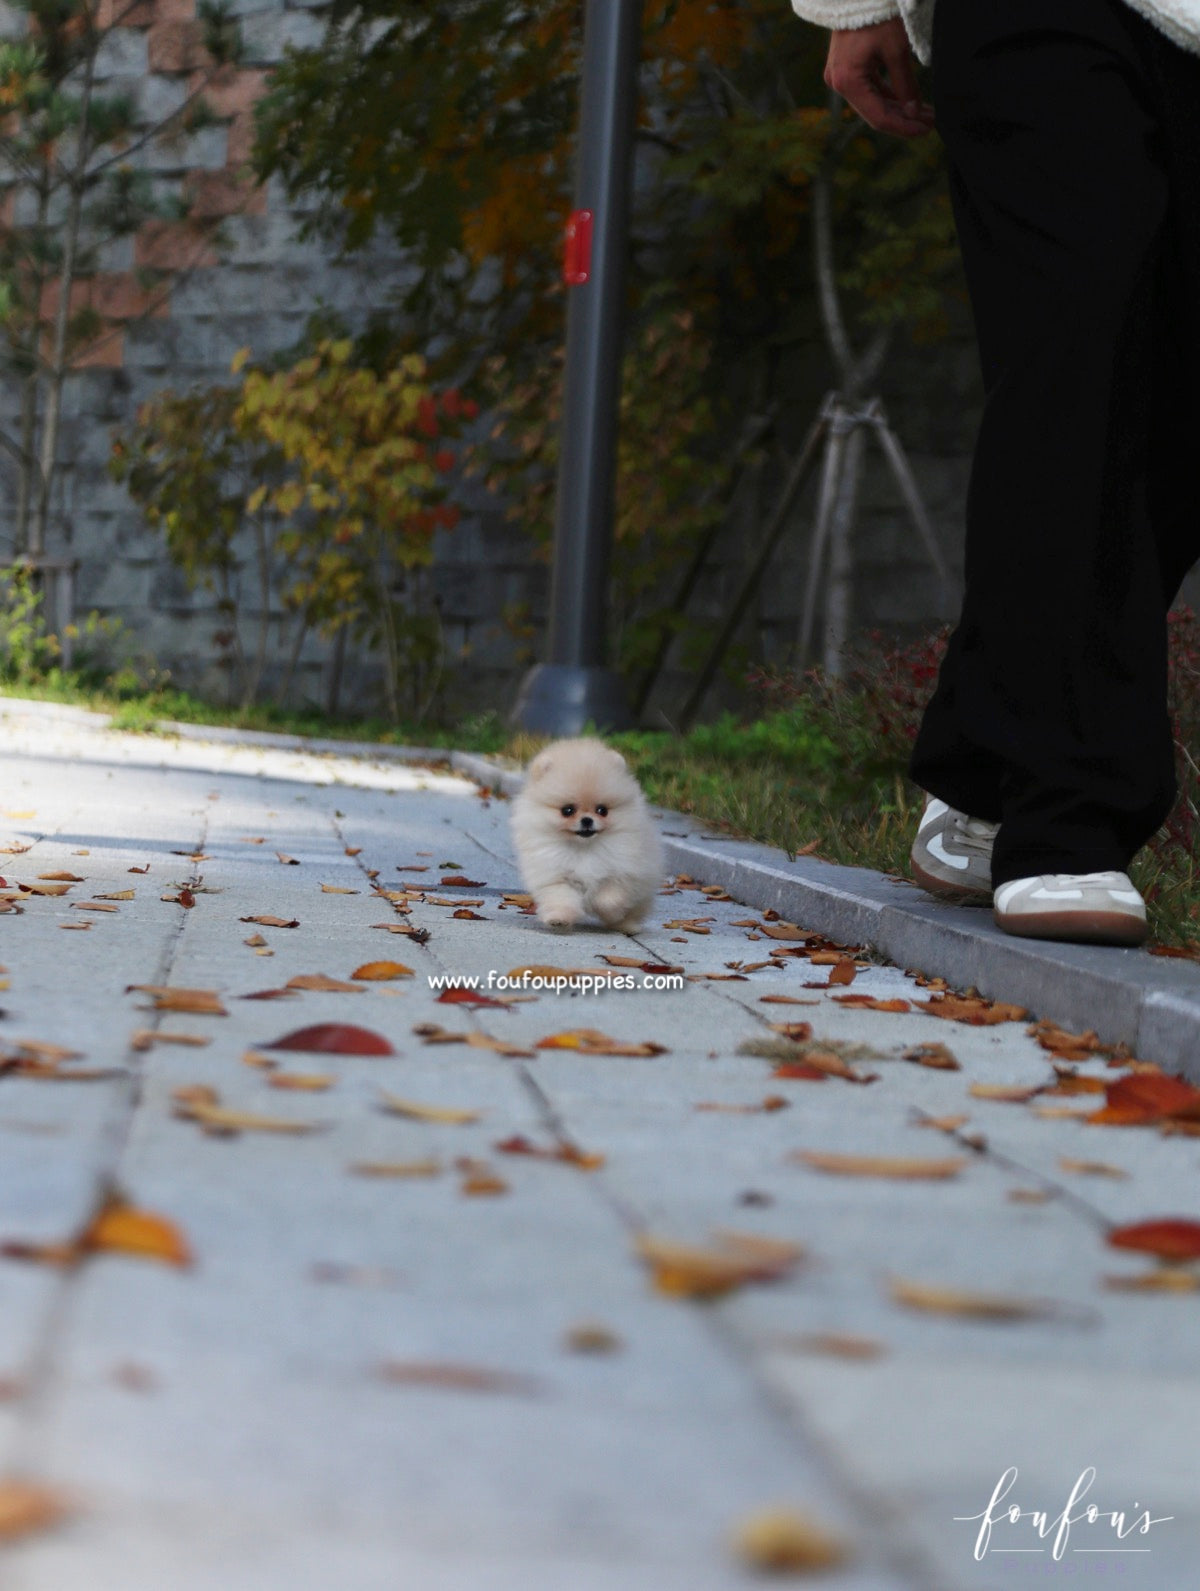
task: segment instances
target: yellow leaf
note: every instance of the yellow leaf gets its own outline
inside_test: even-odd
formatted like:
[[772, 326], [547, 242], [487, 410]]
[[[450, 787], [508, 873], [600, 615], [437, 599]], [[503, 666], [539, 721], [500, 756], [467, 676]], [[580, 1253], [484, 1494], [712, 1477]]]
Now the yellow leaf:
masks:
[[192, 1262], [191, 1250], [177, 1226], [164, 1217], [118, 1201], [105, 1205], [80, 1239], [82, 1248], [89, 1251], [117, 1251], [160, 1260], [180, 1266], [189, 1266]]
[[847, 1557], [847, 1548], [806, 1513], [795, 1509], [779, 1507], [761, 1510], [745, 1519], [736, 1530], [734, 1542], [738, 1554], [755, 1569], [788, 1573], [816, 1571], [836, 1566]]
[[445, 1124], [465, 1124], [479, 1120], [482, 1113], [477, 1110], [430, 1106], [408, 1101], [384, 1092], [382, 1099], [382, 1108], [391, 1113], [414, 1119]]
[[888, 1284], [892, 1300], [908, 1307], [926, 1312], [987, 1320], [1022, 1320], [1047, 1316], [1058, 1312], [1059, 1307], [1051, 1301], [923, 1284], [895, 1278]]
[[414, 975], [412, 968], [394, 961], [382, 960], [369, 962], [361, 965], [351, 973], [351, 979], [363, 981], [385, 981]]

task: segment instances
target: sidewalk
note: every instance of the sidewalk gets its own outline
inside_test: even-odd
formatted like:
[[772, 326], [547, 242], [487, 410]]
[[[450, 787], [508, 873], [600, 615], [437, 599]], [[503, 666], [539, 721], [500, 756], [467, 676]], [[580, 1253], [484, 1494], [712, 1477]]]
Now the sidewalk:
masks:
[[[0, 1547], [0, 1591], [735, 1591], [764, 1583], [729, 1545], [738, 1524], [765, 1505], [801, 1507], [848, 1548], [843, 1566], [801, 1582], [846, 1591], [980, 1591], [1062, 1578], [1194, 1591], [1200, 1538], [1194, 1458], [1200, 1421], [1200, 1293], [1112, 1290], [1103, 1278], [1149, 1275], [1153, 1260], [1105, 1246], [1102, 1222], [1200, 1216], [1195, 1140], [1083, 1123], [1098, 1094], [1015, 1103], [970, 1095], [972, 1085], [1047, 1085], [1053, 1059], [1020, 1021], [975, 1026], [923, 1013], [932, 992], [897, 968], [860, 962], [852, 984], [828, 984], [832, 960], [789, 954], [732, 979], [737, 966], [803, 947], [758, 908], [682, 885], [635, 941], [594, 929], [555, 937], [519, 908], [505, 803], [459, 774], [386, 760], [208, 739], [117, 736], [85, 715], [0, 703], [0, 842], [31, 846], [0, 858], [9, 887], [64, 870], [81, 881], [0, 918], [4, 1054], [26, 1039], [68, 1046], [107, 1078], [0, 1075], [0, 1242], [60, 1243], [82, 1228], [106, 1184], [177, 1225], [195, 1256], [188, 1269], [113, 1252], [67, 1267], [0, 1257], [0, 1472], [63, 1490], [72, 1507], [60, 1524]], [[697, 1244], [724, 1228], [804, 1245], [805, 1259], [787, 1274], [702, 1302], [659, 1292], [634, 1246], [639, 1234]], [[607, 954], [683, 968], [682, 987], [551, 994], [480, 1008], [439, 1001], [430, 977], [480, 978], [529, 965], [602, 969]], [[818, 1039], [866, 1047], [849, 1065], [875, 1082], [780, 1078], [743, 1044], [804, 1020]], [[896, 1281], [1045, 1303], [1021, 1319], [971, 1318], [896, 1302]], [[797, 1153], [962, 1159], [957, 1173], [937, 1180], [830, 1174]], [[389, 1040], [393, 1056], [263, 1051], [284, 1033], [324, 1023], [355, 1024]], [[316, 1128], [215, 1135], [177, 1113], [173, 1090], [213, 1087], [221, 1107]], [[1002, 1505], [1046, 1512], [1050, 1534], [998, 1522], [981, 1562], [973, 1556], [981, 1515], [1010, 1465], [1020, 1476]], [[383, 959], [405, 964], [413, 975], [260, 1001], [242, 998], [314, 973], [338, 980]], [[584, 1028], [663, 1052], [633, 1057], [534, 1047], [546, 1037]], [[227, 1016], [155, 1010], [136, 984], [217, 991]], [[696, 829], [671, 837], [697, 880], [730, 878], [720, 845]], [[1077, 1522], [1055, 1560], [1053, 1523], [1088, 1466], [1100, 1522]], [[605, 1157], [597, 1169], [496, 1149], [513, 1136]], [[420, 1120], [381, 1109], [383, 1097], [480, 1113], [463, 1125]], [[955, 931], [988, 965], [986, 914], [957, 913]], [[915, 1045], [946, 1045], [962, 1069], [937, 1070], [902, 1058]], [[426, 1024], [502, 1042], [522, 1055], [414, 1034]], [[1112, 1510], [1171, 1520], [1120, 1539], [1107, 1520]], [[322, 1092], [277, 1087], [280, 1073], [330, 1078]], [[1192, 999], [1191, 968], [1169, 968], [1172, 1000]], [[130, 1044], [141, 1028], [212, 1042]], [[844, 994], [908, 1003], [902, 1012], [843, 1003]], [[355, 1172], [432, 1161], [425, 1176]], [[1103, 1056], [1078, 1062], [1080, 1074], [1112, 1080]], [[1063, 1156], [1126, 1174], [1064, 1172]], [[918, 1121], [964, 1115], [957, 1137]]]

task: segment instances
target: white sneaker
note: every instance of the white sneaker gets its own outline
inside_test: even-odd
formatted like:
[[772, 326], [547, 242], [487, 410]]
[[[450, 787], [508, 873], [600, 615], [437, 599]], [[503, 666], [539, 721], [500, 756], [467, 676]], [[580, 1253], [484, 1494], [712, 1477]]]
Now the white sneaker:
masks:
[[929, 794], [910, 854], [910, 864], [914, 880], [928, 893], [963, 904], [988, 904], [992, 902], [991, 869], [992, 849], [999, 825], [968, 816]]
[[1010, 881], [995, 889], [993, 918], [1002, 929], [1017, 936], [1123, 945], [1139, 945], [1148, 935], [1145, 903], [1125, 872], [1106, 871], [1083, 874], [1042, 875]]

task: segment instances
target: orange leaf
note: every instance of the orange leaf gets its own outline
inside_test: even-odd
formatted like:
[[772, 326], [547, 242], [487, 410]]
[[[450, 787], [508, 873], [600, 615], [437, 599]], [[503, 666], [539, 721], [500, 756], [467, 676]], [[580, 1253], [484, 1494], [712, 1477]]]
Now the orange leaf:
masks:
[[413, 969], [403, 964], [388, 960], [379, 960], [360, 965], [351, 975], [352, 979], [360, 981], [385, 981], [414, 975]]
[[347, 992], [357, 993], [365, 992], [353, 983], [335, 979], [323, 973], [297, 975], [289, 979], [286, 985], [286, 989], [316, 992]]
[[7, 1541], [14, 1540], [54, 1526], [72, 1510], [63, 1495], [46, 1486], [17, 1478], [0, 1480], [0, 1540]]
[[278, 928], [295, 928], [299, 926], [299, 921], [295, 919], [287, 919], [267, 914], [240, 916], [239, 921], [259, 924], [263, 926]]
[[437, 997], [437, 1003], [463, 1004], [475, 1007], [502, 1007], [506, 1003], [467, 987], [460, 986], [442, 990]]
[[1165, 1261], [1178, 1262], [1200, 1258], [1200, 1222], [1178, 1218], [1167, 1218], [1141, 1222], [1112, 1229], [1106, 1239], [1110, 1246], [1148, 1252]]
[[959, 1062], [946, 1045], [935, 1042], [914, 1045], [903, 1052], [903, 1058], [930, 1069], [957, 1070], [961, 1069]]
[[650, 1057], [667, 1052], [666, 1047], [650, 1041], [642, 1042], [629, 1042], [612, 1039], [598, 1030], [588, 1029], [576, 1029], [554, 1034], [536, 1042], [535, 1049], [563, 1049], [579, 1051], [586, 1054], [629, 1057]]
[[1200, 1115], [1200, 1090], [1181, 1078], [1155, 1070], [1128, 1073], [1106, 1087], [1106, 1107], [1086, 1118], [1092, 1123], [1115, 1125], [1135, 1125], [1153, 1123], [1165, 1118]]
[[1028, 1014], [1026, 1010], [1018, 1006], [989, 1001], [979, 997], [965, 997], [943, 994], [923, 1004], [916, 1005], [915, 1009], [931, 1016], [962, 1022], [969, 1025], [991, 1025], [1011, 1021], [1023, 1020]]
[[103, 1207], [82, 1236], [81, 1247], [88, 1251], [113, 1251], [134, 1254], [180, 1266], [190, 1266], [193, 1257], [189, 1246], [176, 1225], [164, 1217], [114, 1200]]
[[828, 977], [828, 986], [843, 985], [848, 985], [853, 982], [857, 974], [857, 967], [853, 959], [848, 957], [842, 957], [832, 967]]
[[849, 994], [832, 997], [836, 1003], [857, 1008], [870, 1009], [885, 1012], [903, 1013], [910, 1011], [910, 1002], [901, 998], [883, 999], [862, 994]]
[[496, 1142], [492, 1147], [499, 1152], [526, 1155], [537, 1158], [560, 1161], [575, 1165], [584, 1170], [593, 1170], [603, 1166], [605, 1157], [601, 1154], [585, 1152], [569, 1141], [561, 1141], [553, 1147], [542, 1147], [536, 1145], [522, 1135], [515, 1135], [507, 1139]]
[[757, 1570], [786, 1574], [805, 1573], [831, 1568], [843, 1562], [847, 1555], [846, 1545], [833, 1536], [807, 1513], [792, 1509], [772, 1508], [762, 1510], [746, 1518], [737, 1528], [734, 1544], [739, 1556]]

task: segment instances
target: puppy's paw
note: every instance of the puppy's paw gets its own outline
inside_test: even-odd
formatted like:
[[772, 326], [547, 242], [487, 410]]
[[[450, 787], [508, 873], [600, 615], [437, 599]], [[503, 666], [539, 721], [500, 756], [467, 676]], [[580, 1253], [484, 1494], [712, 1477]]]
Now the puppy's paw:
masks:
[[607, 881], [597, 887], [591, 900], [591, 905], [597, 916], [605, 926], [612, 928], [622, 928], [625, 921], [633, 915], [628, 891], [615, 881]]
[[569, 930], [574, 927], [582, 915], [582, 903], [573, 892], [561, 890], [547, 892], [537, 903], [539, 920], [546, 926], [559, 931]]

